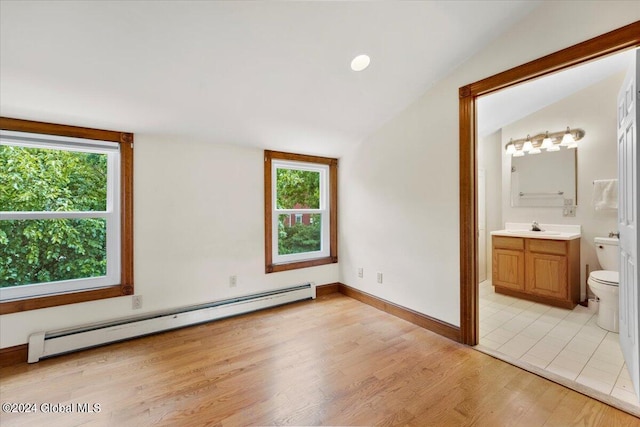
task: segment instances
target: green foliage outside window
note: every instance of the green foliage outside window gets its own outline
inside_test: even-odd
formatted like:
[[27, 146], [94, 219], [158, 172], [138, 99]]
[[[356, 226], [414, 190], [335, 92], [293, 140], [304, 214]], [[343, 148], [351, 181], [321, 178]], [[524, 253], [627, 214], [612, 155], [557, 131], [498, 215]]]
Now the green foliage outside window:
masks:
[[[0, 220], [0, 287], [5, 287], [81, 278], [102, 276], [106, 274], [106, 220], [101, 218], [84, 218], [80, 219], [46, 219]], [[29, 148], [0, 145], [0, 211], [52, 211], [106, 211], [107, 173], [107, 155], [50, 149]]]
[[[320, 172], [294, 169], [277, 168], [276, 173], [276, 204], [278, 209], [320, 209]], [[282, 255], [321, 251], [321, 214], [309, 214], [309, 223], [305, 224], [293, 222], [290, 214], [280, 214], [278, 221], [278, 254]]]
[[320, 206], [320, 173], [315, 171], [307, 171], [303, 170], [278, 168], [276, 171], [277, 184], [276, 185], [277, 196], [276, 203], [277, 209], [290, 209], [305, 208], [318, 209]]
[[286, 217], [290, 217], [290, 215], [279, 215], [278, 230], [279, 234], [278, 245], [278, 254], [282, 255], [321, 251], [321, 214], [312, 214], [310, 216], [313, 221], [309, 224], [298, 223], [286, 226]]

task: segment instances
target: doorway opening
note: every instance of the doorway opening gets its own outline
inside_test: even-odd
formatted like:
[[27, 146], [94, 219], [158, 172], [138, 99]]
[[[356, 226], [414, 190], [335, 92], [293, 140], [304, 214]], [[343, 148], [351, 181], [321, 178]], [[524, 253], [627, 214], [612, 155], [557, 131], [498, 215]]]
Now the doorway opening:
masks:
[[480, 291], [478, 286], [479, 280], [479, 259], [480, 255], [478, 237], [479, 226], [478, 197], [478, 124], [476, 120], [479, 97], [581, 64], [635, 47], [640, 46], [640, 23], [635, 23], [585, 42], [461, 88], [460, 93], [460, 219], [461, 266], [461, 334], [463, 342], [470, 345], [476, 345], [479, 340], [479, 309]]

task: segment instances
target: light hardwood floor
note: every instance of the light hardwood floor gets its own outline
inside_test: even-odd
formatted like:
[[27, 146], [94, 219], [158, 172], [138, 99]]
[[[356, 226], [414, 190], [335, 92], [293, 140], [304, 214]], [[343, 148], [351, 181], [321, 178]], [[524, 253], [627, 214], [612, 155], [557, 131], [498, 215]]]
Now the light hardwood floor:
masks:
[[[39, 412], [24, 414], [1, 413], [1, 426], [141, 426], [156, 425], [179, 426], [311, 425], [526, 426], [635, 426], [640, 424], [637, 418], [342, 295], [332, 294], [314, 300], [45, 360], [33, 365], [20, 365], [0, 369], [0, 400], [4, 403], [36, 403]], [[100, 413], [79, 413], [63, 414], [42, 412], [43, 403], [62, 404], [99, 403]]]

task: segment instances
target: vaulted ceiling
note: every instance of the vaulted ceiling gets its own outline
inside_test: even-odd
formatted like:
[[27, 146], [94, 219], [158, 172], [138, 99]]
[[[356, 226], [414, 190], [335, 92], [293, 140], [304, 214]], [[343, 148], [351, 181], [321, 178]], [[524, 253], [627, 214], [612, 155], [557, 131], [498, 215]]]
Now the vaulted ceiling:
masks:
[[586, 88], [614, 74], [626, 71], [633, 57], [633, 50], [629, 50], [559, 72], [499, 91], [490, 95], [479, 98], [477, 118], [477, 131], [480, 137], [484, 137], [513, 122], [523, 118], [543, 108], [553, 104], [570, 95]]
[[[397, 114], [436, 82], [540, 4], [536, 1], [295, 2], [119, 1], [33, 1], [0, 2], [0, 113], [4, 116], [149, 134], [161, 134], [192, 140], [339, 156]], [[352, 58], [362, 52], [371, 56], [371, 66], [363, 72], [354, 72], [348, 67]]]

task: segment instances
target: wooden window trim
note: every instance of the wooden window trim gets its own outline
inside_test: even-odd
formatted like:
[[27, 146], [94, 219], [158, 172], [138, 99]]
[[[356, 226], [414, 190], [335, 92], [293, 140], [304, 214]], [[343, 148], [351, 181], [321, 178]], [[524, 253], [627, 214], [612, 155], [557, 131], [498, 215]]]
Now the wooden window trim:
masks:
[[129, 133], [79, 127], [2, 117], [0, 117], [0, 129], [6, 130], [100, 140], [120, 143], [121, 181], [121, 275], [120, 284], [103, 288], [9, 301], [0, 303], [0, 315], [102, 299], [134, 294], [133, 267], [133, 134]]
[[478, 97], [527, 81], [609, 55], [640, 46], [640, 20], [628, 25], [516, 67], [459, 88], [459, 175], [460, 197], [459, 211], [460, 217], [460, 309], [461, 341], [468, 345], [477, 345], [479, 337], [477, 236], [477, 160], [476, 105]]
[[[338, 159], [266, 150], [264, 156], [265, 165], [264, 170], [264, 219], [265, 241], [265, 273], [285, 271], [329, 264], [338, 262], [337, 240], [338, 232], [337, 210], [338, 206], [338, 187], [337, 183], [338, 177], [337, 171], [338, 165]], [[329, 195], [330, 205], [329, 209], [330, 235], [330, 248], [328, 257], [317, 258], [308, 260], [277, 264], [273, 264], [272, 241], [272, 171], [272, 160], [280, 160], [322, 164], [329, 166]]]

